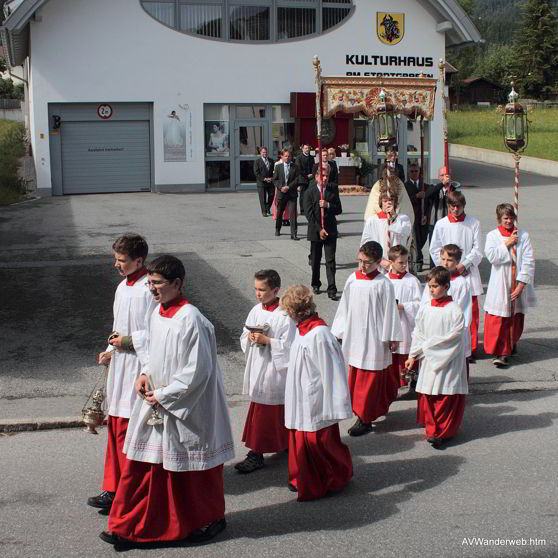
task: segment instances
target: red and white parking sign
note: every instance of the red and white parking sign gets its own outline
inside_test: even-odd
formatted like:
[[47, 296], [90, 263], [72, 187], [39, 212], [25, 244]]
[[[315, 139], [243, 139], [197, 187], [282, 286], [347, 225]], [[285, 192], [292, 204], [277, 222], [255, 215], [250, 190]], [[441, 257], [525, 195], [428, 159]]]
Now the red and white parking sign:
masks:
[[109, 104], [102, 104], [98, 106], [97, 111], [97, 115], [102, 119], [108, 119], [112, 116], [113, 112], [112, 106]]

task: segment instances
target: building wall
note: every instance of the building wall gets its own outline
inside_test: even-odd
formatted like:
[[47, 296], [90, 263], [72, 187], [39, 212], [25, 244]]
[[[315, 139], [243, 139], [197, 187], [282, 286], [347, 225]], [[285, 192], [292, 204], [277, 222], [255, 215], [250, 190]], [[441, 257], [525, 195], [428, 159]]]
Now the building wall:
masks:
[[[204, 103], [289, 103], [291, 92], [314, 92], [312, 56], [318, 54], [324, 75], [344, 75], [349, 72], [421, 72], [438, 77], [438, 60], [444, 56], [445, 36], [435, 30], [436, 22], [417, 0], [392, 0], [388, 5], [393, 11], [405, 13], [405, 36], [399, 44], [392, 46], [382, 44], [376, 34], [376, 11], [387, 8], [367, 0], [354, 0], [355, 9], [351, 17], [339, 27], [319, 37], [279, 44], [234, 44], [193, 37], [165, 27], [147, 14], [136, 0], [51, 0], [42, 8], [40, 22], [31, 22], [31, 129], [39, 188], [51, 188], [49, 145], [48, 103], [75, 102], [154, 102], [154, 179], [156, 185], [184, 185], [196, 188], [204, 184]], [[189, 104], [192, 115], [193, 150], [191, 162], [163, 162], [162, 126], [170, 108], [179, 104]], [[423, 68], [373, 65], [375, 55], [385, 56], [430, 58], [434, 65]], [[438, 98], [435, 121], [432, 126], [432, 170], [440, 167], [443, 160], [441, 106]]]

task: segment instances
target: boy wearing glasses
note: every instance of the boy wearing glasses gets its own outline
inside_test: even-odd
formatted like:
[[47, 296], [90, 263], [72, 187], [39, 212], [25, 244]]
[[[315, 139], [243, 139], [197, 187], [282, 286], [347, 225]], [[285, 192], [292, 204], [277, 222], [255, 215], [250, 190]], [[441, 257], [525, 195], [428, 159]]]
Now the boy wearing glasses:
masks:
[[116, 491], [126, 458], [122, 451], [131, 412], [137, 398], [135, 387], [135, 381], [140, 371], [141, 365], [133, 346], [132, 337], [133, 332], [145, 330], [150, 315], [156, 305], [147, 286], [147, 272], [145, 261], [148, 254], [148, 245], [143, 237], [129, 232], [115, 240], [112, 246], [115, 261], [114, 266], [123, 279], [116, 290], [113, 308], [114, 315], [113, 330], [119, 334], [111, 339], [106, 350], [99, 355], [99, 364], [108, 366], [106, 401], [108, 410], [107, 429], [108, 436], [105, 456], [103, 480], [100, 494], [87, 499], [87, 505], [109, 512]]
[[452, 191], [447, 195], [448, 215], [437, 222], [434, 228], [430, 245], [430, 255], [436, 266], [441, 265], [441, 256], [444, 245], [453, 244], [461, 248], [463, 253], [461, 259], [456, 268], [458, 274], [466, 277], [471, 288], [472, 300], [471, 342], [472, 355], [469, 362], [475, 362], [475, 353], [477, 346], [479, 323], [480, 318], [478, 300], [478, 296], [483, 294], [482, 283], [478, 267], [483, 257], [481, 245], [481, 232], [479, 220], [464, 213], [466, 202], [465, 196], [460, 191]]
[[136, 389], [140, 396], [133, 409], [124, 446], [127, 459], [109, 516], [108, 529], [99, 535], [102, 540], [120, 547], [163, 541], [185, 540], [195, 543], [208, 541], [225, 528], [224, 510], [223, 463], [234, 457], [234, 447], [223, 383], [223, 375], [218, 363], [214, 327], [182, 294], [185, 272], [183, 265], [177, 258], [167, 255], [155, 259], [148, 267], [149, 287], [157, 306], [151, 316], [141, 344], [136, 348], [142, 363], [142, 370], [136, 381]]
[[372, 431], [372, 422], [379, 417], [387, 414], [390, 405], [396, 399], [399, 386], [396, 382], [391, 369], [393, 352], [397, 349], [398, 342], [404, 340], [393, 286], [388, 278], [377, 271], [382, 258], [382, 248], [376, 241], [370, 241], [361, 246], [358, 254], [359, 270], [349, 276], [345, 285], [338, 309], [331, 328], [333, 335], [342, 341], [342, 350], [349, 368], [349, 385], [353, 411], [357, 416], [356, 422], [348, 431], [351, 436], [360, 436]]

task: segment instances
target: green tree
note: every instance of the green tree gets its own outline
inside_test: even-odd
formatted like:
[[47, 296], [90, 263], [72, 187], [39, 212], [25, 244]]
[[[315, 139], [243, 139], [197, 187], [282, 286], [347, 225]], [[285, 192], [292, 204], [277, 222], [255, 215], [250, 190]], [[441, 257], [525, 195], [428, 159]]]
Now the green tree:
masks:
[[472, 17], [475, 11], [476, 6], [475, 5], [475, 1], [473, 0], [457, 0], [460, 5], [469, 16]]
[[522, 22], [518, 31], [514, 47], [516, 54], [515, 72], [521, 92], [524, 96], [546, 99], [556, 86], [558, 78], [558, 31], [557, 20], [552, 10], [551, 3], [547, 0], [526, 0], [522, 7]]

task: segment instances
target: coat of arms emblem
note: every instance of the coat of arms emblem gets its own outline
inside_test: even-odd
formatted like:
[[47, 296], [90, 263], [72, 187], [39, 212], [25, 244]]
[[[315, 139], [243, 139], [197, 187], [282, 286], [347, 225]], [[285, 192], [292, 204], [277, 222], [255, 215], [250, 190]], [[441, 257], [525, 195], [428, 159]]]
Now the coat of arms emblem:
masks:
[[403, 38], [405, 29], [404, 26], [405, 15], [402, 13], [397, 13], [377, 12], [377, 35], [381, 42], [390, 45], [398, 44]]

